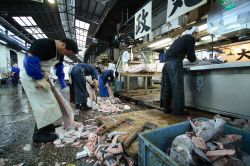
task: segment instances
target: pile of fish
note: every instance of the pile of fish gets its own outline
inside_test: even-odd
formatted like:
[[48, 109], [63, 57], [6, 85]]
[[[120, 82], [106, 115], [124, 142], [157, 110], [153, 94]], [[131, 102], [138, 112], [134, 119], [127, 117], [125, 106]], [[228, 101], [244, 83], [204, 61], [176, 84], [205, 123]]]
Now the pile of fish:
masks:
[[145, 71], [145, 64], [138, 64], [136, 65], [132, 65], [128, 67], [126, 71], [123, 72], [136, 73]]
[[104, 130], [104, 126], [100, 126], [95, 132], [89, 134], [87, 142], [83, 148], [84, 149], [76, 154], [76, 159], [79, 159], [83, 157], [92, 157], [94, 156], [99, 160], [93, 165], [108, 166], [124, 165], [133, 166], [134, 162], [124, 151], [122, 144], [117, 141], [120, 135], [125, 134], [127, 133], [122, 132], [113, 132], [106, 135], [99, 136], [97, 135], [98, 131]]
[[76, 122], [73, 123], [73, 127], [66, 129], [65, 130], [62, 126], [55, 129], [55, 133], [57, 134], [58, 138], [58, 139], [53, 142], [56, 147], [63, 147], [67, 144], [72, 144], [72, 146], [77, 147], [81, 147], [83, 144], [83, 140], [80, 139], [83, 138], [88, 138], [89, 134], [95, 131], [98, 127], [99, 126], [85, 125], [85, 127], [82, 123], [74, 121]]
[[123, 112], [125, 110], [129, 110], [130, 108], [129, 106], [122, 103], [119, 98], [113, 97], [98, 97], [97, 100], [98, 107], [98, 111], [103, 112], [110, 113], [119, 112]]
[[191, 62], [186, 59], [183, 61], [183, 63], [184, 67], [193, 66], [209, 65], [214, 64], [219, 64], [224, 63], [224, 60], [216, 59], [208, 59], [198, 60], [194, 62]]
[[180, 166], [193, 165], [195, 166], [202, 165], [223, 166], [230, 165], [244, 166], [249, 163], [249, 155], [241, 149], [241, 142], [242, 136], [236, 134], [224, 135], [223, 137], [223, 132], [226, 121], [221, 118], [215, 118], [210, 120], [206, 119], [201, 119], [193, 121], [190, 120], [190, 124], [192, 127], [193, 131], [184, 133], [186, 134], [177, 136], [173, 141], [171, 146], [170, 153], [170, 157], [176, 161]]
[[[160, 65], [156, 63], [151, 63], [147, 64], [140, 64], [128, 66], [127, 68], [125, 67], [123, 68], [123, 72], [136, 73], [151, 72], [157, 72], [157, 66], [160, 67]], [[163, 68], [163, 65], [162, 66]]]
[[232, 119], [228, 117], [226, 117], [222, 116], [218, 114], [214, 116], [220, 118], [224, 119], [228, 124], [229, 124], [238, 128], [241, 128], [246, 131], [250, 131], [250, 120], [243, 119], [239, 119], [235, 118], [237, 119]]
[[58, 134], [58, 139], [53, 142], [56, 147], [63, 147], [67, 144], [71, 144], [72, 146], [77, 148], [81, 148], [83, 150], [76, 154], [76, 159], [80, 159], [84, 157], [91, 157], [95, 156], [98, 161], [96, 161], [95, 165], [103, 165], [107, 166], [124, 165], [133, 166], [134, 162], [124, 151], [122, 144], [117, 141], [119, 136], [123, 134], [128, 134], [125, 132], [114, 132], [104, 135], [100, 135], [102, 136], [97, 135], [98, 132], [105, 129], [104, 125], [99, 127], [88, 125], [84, 126], [83, 124], [78, 122], [74, 122], [74, 127], [66, 129], [59, 127], [55, 129], [57, 136]]

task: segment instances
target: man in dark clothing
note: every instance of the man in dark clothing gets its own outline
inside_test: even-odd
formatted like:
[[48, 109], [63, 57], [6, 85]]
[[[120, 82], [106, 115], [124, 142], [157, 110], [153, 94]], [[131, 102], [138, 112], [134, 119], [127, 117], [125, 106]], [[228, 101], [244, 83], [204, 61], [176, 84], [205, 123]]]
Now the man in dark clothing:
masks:
[[86, 88], [86, 77], [84, 76], [88, 76], [91, 75], [93, 81], [93, 85], [98, 92], [99, 88], [98, 79], [98, 74], [96, 68], [89, 64], [84, 63], [81, 63], [74, 65], [71, 70], [69, 75], [70, 77], [70, 82], [71, 84], [70, 91], [72, 94], [73, 99], [72, 99], [75, 104], [77, 109], [86, 109], [91, 108], [91, 103], [92, 105], [90, 98], [88, 101], [88, 92]]
[[100, 93], [100, 97], [112, 97], [114, 96], [111, 88], [110, 87], [110, 82], [114, 81], [119, 75], [120, 74], [116, 71], [108, 69], [109, 70], [105, 70], [101, 75], [99, 79], [99, 85]]
[[65, 88], [63, 68], [63, 63], [64, 56], [70, 57], [78, 52], [78, 48], [76, 42], [70, 39], [57, 40], [49, 39], [38, 39], [32, 43], [24, 59], [24, 66], [25, 70], [21, 70], [21, 79], [22, 85], [25, 91], [31, 106], [35, 119], [36, 123], [34, 132], [33, 137], [33, 141], [38, 143], [42, 142], [44, 143], [48, 142], [52, 142], [57, 139], [57, 135], [51, 132], [55, 129], [54, 128], [53, 123], [62, 117], [61, 109], [56, 99], [51, 90], [50, 85], [47, 79], [50, 73], [50, 69], [56, 65], [57, 75], [62, 88]]
[[12, 80], [12, 84], [13, 86], [17, 86], [17, 85], [19, 81], [19, 76], [20, 70], [17, 64], [18, 63], [14, 63], [12, 69], [11, 70]]
[[195, 50], [194, 51], [195, 44], [195, 40], [198, 36], [198, 28], [194, 26], [190, 29], [186, 31], [184, 35], [173, 42], [173, 43], [170, 47], [167, 53], [166, 60], [165, 64], [162, 71], [161, 92], [161, 104], [164, 108], [164, 112], [167, 113], [171, 113], [175, 115], [178, 115], [189, 114], [188, 112], [184, 112], [184, 93], [183, 70], [183, 60], [187, 54], [187, 59], [191, 62], [192, 62], [196, 61]]

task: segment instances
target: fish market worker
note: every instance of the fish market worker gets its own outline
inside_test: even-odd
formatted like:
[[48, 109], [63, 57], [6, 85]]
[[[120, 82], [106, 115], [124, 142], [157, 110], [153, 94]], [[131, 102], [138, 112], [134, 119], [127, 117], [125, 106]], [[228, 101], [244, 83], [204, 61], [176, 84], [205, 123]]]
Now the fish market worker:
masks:
[[99, 91], [98, 76], [96, 75], [98, 75], [97, 71], [95, 67], [89, 64], [85, 63], [79, 63], [75, 65], [74, 65], [71, 70], [69, 75], [71, 87], [70, 88], [70, 92], [73, 99], [72, 100], [74, 104], [75, 102], [76, 108], [77, 109], [82, 109], [80, 110], [88, 109], [92, 107], [92, 100], [89, 99], [88, 96], [89, 98], [88, 92], [86, 88], [86, 76], [87, 76], [91, 75], [92, 79], [93, 82], [91, 83], [93, 87], [94, 87], [96, 91]]
[[20, 71], [20, 69], [17, 64], [18, 63], [14, 63], [12, 69], [11, 67], [12, 80], [12, 84], [13, 86], [17, 86], [18, 82], [19, 82], [19, 78], [21, 77], [19, 77], [20, 73], [19, 75]]
[[52, 142], [57, 139], [57, 135], [50, 132], [54, 130], [54, 126], [52, 124], [62, 116], [61, 110], [59, 105], [56, 99], [51, 90], [48, 80], [49, 75], [51, 67], [55, 66], [57, 75], [62, 88], [67, 87], [64, 81], [63, 64], [64, 56], [70, 57], [78, 52], [78, 48], [76, 42], [70, 39], [57, 40], [51, 39], [38, 39], [32, 43], [23, 61], [25, 70], [21, 70], [21, 82], [30, 103], [35, 119], [36, 123], [33, 135], [33, 142], [41, 143]]
[[112, 97], [114, 96], [112, 90], [110, 86], [110, 83], [116, 79], [119, 75], [119, 73], [118, 72], [113, 70], [108, 69], [104, 71], [99, 78], [99, 85], [100, 93], [100, 97]]
[[184, 95], [183, 64], [183, 60], [187, 55], [187, 59], [191, 62], [192, 62], [196, 61], [195, 48], [194, 50], [195, 45], [195, 41], [198, 37], [199, 33], [198, 29], [195, 25], [193, 27], [185, 31], [185, 34], [179, 38], [175, 40], [168, 50], [165, 63], [162, 71], [161, 92], [161, 104], [164, 108], [164, 112], [166, 113], [170, 113], [176, 115], [186, 115], [190, 113], [185, 111], [184, 110]]

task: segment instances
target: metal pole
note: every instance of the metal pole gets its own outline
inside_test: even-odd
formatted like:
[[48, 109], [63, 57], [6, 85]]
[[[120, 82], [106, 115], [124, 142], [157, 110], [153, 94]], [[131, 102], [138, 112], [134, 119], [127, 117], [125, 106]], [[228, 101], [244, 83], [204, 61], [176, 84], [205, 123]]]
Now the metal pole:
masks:
[[213, 54], [213, 44], [214, 46], [213, 40], [214, 36], [215, 35], [211, 34], [212, 42], [211, 47], [212, 45], [212, 57], [214, 57]]

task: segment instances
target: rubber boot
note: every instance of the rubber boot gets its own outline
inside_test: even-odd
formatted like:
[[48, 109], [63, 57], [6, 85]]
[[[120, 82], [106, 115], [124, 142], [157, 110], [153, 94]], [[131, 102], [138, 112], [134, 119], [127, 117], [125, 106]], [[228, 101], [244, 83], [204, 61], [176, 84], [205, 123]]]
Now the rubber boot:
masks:
[[33, 135], [33, 142], [36, 143], [45, 143], [52, 142], [58, 138], [56, 134], [49, 133], [51, 132], [48, 130], [50, 127], [51, 126], [47, 127], [47, 126], [43, 128], [40, 129], [39, 130], [35, 124], [35, 127]]
[[172, 109], [170, 108], [168, 103], [166, 102], [163, 103], [163, 109], [164, 107], [163, 112], [169, 114], [172, 112]]

